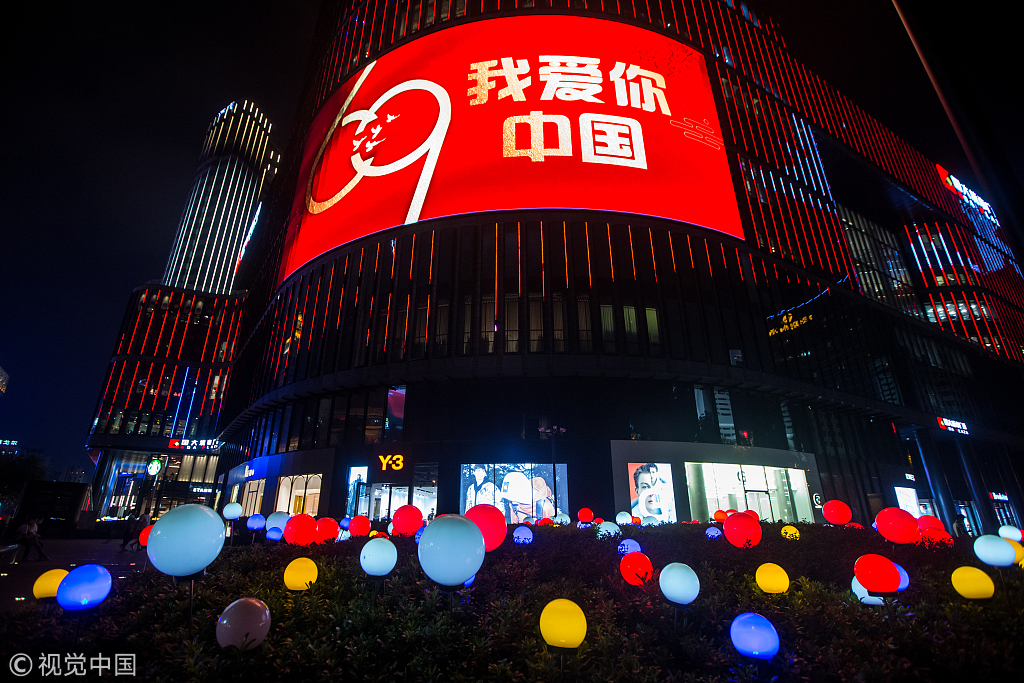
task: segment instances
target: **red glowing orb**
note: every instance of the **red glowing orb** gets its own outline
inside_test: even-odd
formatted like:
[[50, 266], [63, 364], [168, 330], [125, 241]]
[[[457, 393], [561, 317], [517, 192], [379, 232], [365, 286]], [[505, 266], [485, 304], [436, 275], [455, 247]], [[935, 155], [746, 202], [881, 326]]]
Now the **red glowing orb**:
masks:
[[464, 516], [476, 524], [483, 535], [485, 544], [485, 551], [490, 552], [499, 547], [506, 538], [507, 530], [507, 525], [505, 517], [497, 507], [489, 504], [479, 504], [467, 510]]
[[638, 516], [632, 516], [632, 520], [631, 520], [633, 525], [638, 525], [638, 526], [642, 524], [642, 519]]
[[876, 554], [868, 554], [862, 556], [856, 561], [854, 569], [856, 578], [867, 591], [877, 593], [891, 593], [896, 592], [900, 585], [900, 574], [894, 563], [883, 556]]
[[393, 532], [395, 536], [413, 536], [423, 525], [423, 516], [421, 511], [415, 505], [403, 505], [396, 510], [393, 516]]
[[307, 514], [299, 514], [291, 517], [285, 525], [284, 534], [284, 539], [287, 543], [302, 546], [307, 546], [317, 541], [317, 522], [313, 517]]
[[922, 515], [917, 520], [918, 527], [923, 531], [930, 528], [945, 531], [944, 524], [938, 518], [931, 515]]
[[848, 528], [859, 529], [864, 529], [863, 525], [853, 522], [851, 522], [844, 525]]
[[316, 525], [316, 543], [324, 543], [334, 541], [338, 538], [340, 527], [337, 521], [328, 517], [317, 520]]
[[920, 530], [916, 519], [907, 511], [894, 507], [889, 507], [880, 511], [876, 517], [877, 530], [883, 537], [892, 542], [902, 544], [916, 542], [920, 537]]
[[620, 572], [626, 582], [632, 585], [638, 586], [642, 585], [653, 576], [653, 566], [650, 559], [646, 555], [641, 552], [631, 552], [623, 556], [620, 562]]
[[551, 518], [545, 517], [541, 519], [537, 522], [537, 526], [542, 526], [553, 525], [553, 521]]
[[762, 537], [762, 530], [758, 521], [745, 514], [735, 514], [728, 517], [723, 526], [724, 533], [728, 541], [736, 547], [752, 547], [758, 544]]
[[588, 508], [581, 508], [578, 513], [578, 521], [585, 523], [591, 523], [594, 519], [594, 514], [592, 510]]
[[760, 520], [759, 514], [756, 511], [747, 509], [743, 513], [749, 516], [758, 521]]
[[823, 505], [823, 514], [825, 518], [829, 523], [837, 526], [841, 526], [850, 522], [852, 518], [852, 510], [847, 504], [839, 500], [830, 500]]
[[148, 545], [148, 539], [154, 525], [150, 524], [142, 530], [139, 536], [139, 544], [144, 547]]
[[390, 539], [389, 535], [385, 532], [382, 531], [377, 534], [375, 538]]
[[595, 517], [593, 520], [593, 524], [597, 525], [603, 523], [605, 520], [603, 518]]
[[371, 528], [371, 524], [369, 518], [363, 515], [359, 515], [351, 519], [348, 530], [351, 536], [356, 537], [369, 535]]
[[739, 511], [734, 509], [729, 509], [725, 511], [727, 515], [727, 516], [731, 516], [735, 514], [738, 514]]
[[716, 522], [724, 522], [728, 518], [728, 514], [722, 510], [718, 510], [714, 513], [713, 517]]
[[925, 545], [930, 546], [943, 545], [952, 547], [955, 544], [953, 538], [946, 530], [929, 527], [921, 530], [921, 540]]

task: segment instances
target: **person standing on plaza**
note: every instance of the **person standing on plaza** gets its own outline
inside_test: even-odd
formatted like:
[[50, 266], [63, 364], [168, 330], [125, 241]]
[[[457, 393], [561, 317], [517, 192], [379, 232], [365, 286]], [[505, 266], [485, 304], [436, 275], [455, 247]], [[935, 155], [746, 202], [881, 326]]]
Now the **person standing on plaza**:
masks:
[[127, 545], [128, 548], [135, 544], [134, 550], [142, 550], [143, 546], [140, 542], [141, 533], [152, 523], [150, 511], [148, 509], [138, 518], [132, 535], [132, 539]]
[[135, 514], [130, 514], [126, 520], [126, 523], [122, 543], [119, 547], [123, 551], [128, 549], [126, 547], [136, 533], [136, 529], [138, 518]]
[[35, 516], [29, 518], [26, 522], [19, 527], [17, 535], [18, 543], [26, 548], [25, 559], [27, 562], [29, 551], [34, 547], [37, 552], [37, 560], [50, 560], [46, 554], [41, 543], [41, 537], [38, 532], [38, 524], [42, 522], [42, 517]]

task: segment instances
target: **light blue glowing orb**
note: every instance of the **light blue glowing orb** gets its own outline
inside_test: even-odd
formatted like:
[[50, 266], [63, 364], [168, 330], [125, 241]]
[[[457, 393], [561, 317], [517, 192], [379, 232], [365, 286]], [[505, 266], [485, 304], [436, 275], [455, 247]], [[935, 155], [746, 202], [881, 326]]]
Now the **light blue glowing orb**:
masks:
[[770, 659], [778, 653], [780, 646], [780, 640], [776, 629], [768, 619], [756, 613], [747, 612], [739, 615], [734, 619], [730, 627], [730, 637], [734, 646], [739, 653], [746, 656], [759, 659]]
[[266, 534], [266, 539], [270, 541], [280, 541], [283, 537], [283, 529], [276, 527], [268, 527]]
[[88, 609], [96, 606], [105, 600], [109, 594], [112, 586], [112, 578], [109, 572], [105, 567], [95, 564], [86, 564], [73, 569], [63, 578], [58, 586], [56, 598], [59, 605], [66, 611], [76, 611]]
[[641, 546], [635, 539], [629, 538], [624, 538], [619, 544], [617, 549], [620, 556], [624, 556], [629, 553], [634, 552], [641, 552]]
[[420, 542], [421, 537], [426, 527], [425, 526], [418, 529], [414, 537], [415, 543], [418, 545]]
[[528, 545], [532, 543], [534, 538], [532, 530], [526, 526], [519, 526], [514, 530], [512, 535], [513, 541], [516, 545]]
[[483, 563], [486, 552], [483, 534], [475, 523], [469, 519], [460, 515], [449, 514], [437, 518], [426, 527], [419, 544], [417, 552], [421, 568], [429, 578], [441, 585], [451, 587], [464, 585], [467, 580], [478, 572]]
[[883, 598], [870, 596], [868, 592], [858, 580], [855, 576], [851, 583], [851, 589], [862, 604], [873, 606], [879, 606], [884, 604]]
[[706, 538], [712, 540], [721, 538], [723, 535], [722, 531], [718, 528], [714, 526], [706, 528], [705, 534]]
[[147, 551], [150, 562], [160, 571], [171, 576], [188, 576], [202, 571], [217, 558], [224, 545], [225, 537], [225, 528], [223, 520], [212, 508], [197, 504], [187, 504], [175, 507], [161, 517], [153, 526], [147, 544]]
[[649, 515], [642, 518], [641, 525], [645, 527], [659, 524], [659, 520], [653, 516]]
[[691, 603], [698, 596], [700, 588], [700, 582], [694, 571], [686, 564], [675, 562], [667, 565], [662, 571], [659, 577], [659, 585], [666, 599], [675, 604], [684, 605]]
[[464, 582], [464, 588], [468, 588], [473, 584], [475, 580], [477, 575], [475, 573], [474, 575]]
[[559, 525], [568, 525], [571, 521], [570, 517], [564, 513], [560, 513], [553, 518], [553, 523]]
[[626, 511], [622, 511], [616, 514], [615, 523], [621, 525], [625, 525], [632, 524], [632, 514]]
[[254, 514], [249, 517], [246, 524], [248, 530], [256, 532], [265, 528], [266, 524], [266, 518], [260, 514]]
[[979, 560], [991, 566], [1002, 567], [1012, 566], [1015, 562], [1016, 553], [1012, 545], [1005, 539], [995, 535], [980, 535], [974, 542], [974, 551]]
[[343, 530], [348, 530], [349, 524], [352, 519], [348, 517], [344, 517], [339, 521], [339, 525]]
[[621, 529], [615, 522], [605, 521], [598, 525], [596, 534], [598, 538], [618, 538], [621, 534]]
[[900, 577], [900, 583], [897, 592], [901, 592], [905, 590], [909, 587], [910, 582], [910, 578], [908, 572], [900, 565], [894, 562], [893, 564], [895, 565], [899, 573]]
[[266, 529], [278, 528], [283, 531], [287, 523], [291, 516], [286, 512], [279, 512], [281, 511], [272, 513], [267, 519], [266, 524]]
[[241, 516], [243, 509], [241, 505], [235, 501], [224, 506], [223, 513], [224, 519], [231, 521], [236, 520]]
[[368, 575], [378, 577], [385, 576], [393, 570], [397, 562], [397, 548], [389, 539], [375, 538], [368, 541], [363, 547], [360, 554], [360, 565]]
[[1021, 530], [1014, 526], [1010, 525], [1002, 525], [998, 531], [998, 535], [1002, 538], [1020, 543], [1022, 542], [1022, 534]]

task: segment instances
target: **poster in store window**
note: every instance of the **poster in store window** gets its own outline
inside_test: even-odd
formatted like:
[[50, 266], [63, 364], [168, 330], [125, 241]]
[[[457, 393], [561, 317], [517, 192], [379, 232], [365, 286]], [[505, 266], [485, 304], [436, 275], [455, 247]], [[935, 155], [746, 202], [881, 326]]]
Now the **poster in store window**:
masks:
[[668, 463], [628, 463], [630, 490], [631, 514], [640, 518], [653, 517], [660, 523], [673, 523], [677, 521], [672, 478], [672, 466]]
[[538, 518], [551, 517], [568, 509], [565, 464], [474, 463], [462, 465], [460, 514], [464, 514], [468, 509], [480, 504], [493, 505], [501, 511], [509, 524], [522, 523], [528, 517]]

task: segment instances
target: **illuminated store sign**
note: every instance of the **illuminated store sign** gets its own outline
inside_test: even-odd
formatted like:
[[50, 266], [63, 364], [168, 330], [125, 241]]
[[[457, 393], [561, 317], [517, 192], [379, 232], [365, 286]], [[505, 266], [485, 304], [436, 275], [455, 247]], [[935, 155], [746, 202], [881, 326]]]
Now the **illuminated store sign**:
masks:
[[16, 446], [18, 445], [18, 441], [16, 440], [0, 440], [0, 445], [5, 446]]
[[990, 492], [989, 494], [991, 499], [997, 501], [1008, 501], [1008, 496], [1004, 493]]
[[990, 204], [981, 198], [976, 192], [965, 185], [958, 179], [947, 171], [940, 165], [936, 163], [936, 168], [941, 179], [944, 185], [962, 201], [978, 210], [983, 215], [997, 225], [999, 225], [998, 220]]
[[962, 422], [957, 421], [942, 417], [937, 417], [937, 422], [940, 429], [946, 430], [965, 435], [970, 435], [966, 424]]
[[162, 461], [158, 458], [153, 458], [147, 466], [147, 473], [152, 476], [154, 476], [159, 473], [162, 467]]
[[303, 154], [282, 275], [287, 276], [309, 260], [341, 244], [384, 229], [421, 220], [482, 211], [558, 208], [613, 211], [675, 219], [743, 238], [743, 232], [706, 66], [699, 52], [658, 34], [611, 21], [563, 16], [530, 16], [494, 19], [450, 28], [418, 39], [368, 64], [328, 100], [311, 126]]
[[194, 493], [204, 494], [208, 494], [213, 492], [213, 487], [193, 486], [192, 485], [191, 490]]
[[221, 446], [220, 442], [214, 439], [169, 439], [168, 449], [199, 450], [216, 450]]
[[778, 327], [769, 328], [768, 335], [772, 336], [790, 331], [808, 323], [813, 320], [813, 313], [799, 317], [795, 317], [791, 314], [787, 313], [780, 319]]

